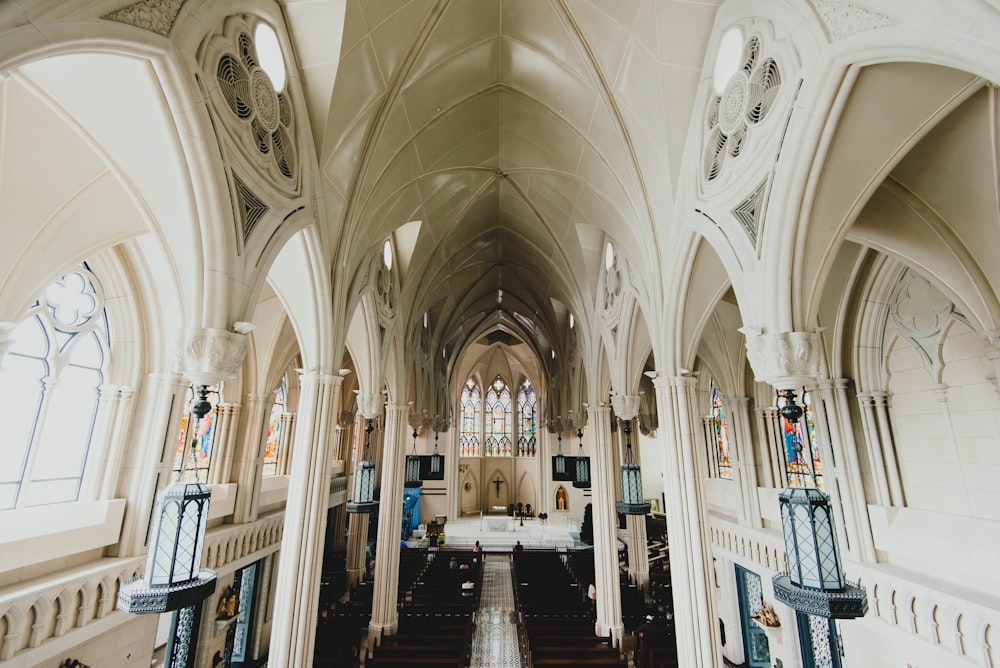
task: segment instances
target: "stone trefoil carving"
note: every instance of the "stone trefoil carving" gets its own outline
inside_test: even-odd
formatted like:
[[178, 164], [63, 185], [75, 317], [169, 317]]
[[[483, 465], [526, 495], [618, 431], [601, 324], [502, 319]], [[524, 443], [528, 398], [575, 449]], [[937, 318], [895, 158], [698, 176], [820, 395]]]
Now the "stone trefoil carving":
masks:
[[890, 303], [890, 315], [898, 330], [905, 335], [915, 338], [927, 338], [935, 336], [942, 330], [954, 311], [954, 306], [948, 298], [923, 277], [908, 271], [893, 290]]
[[812, 0], [812, 3], [823, 22], [831, 41], [836, 41], [852, 35], [893, 25], [894, 21], [890, 17], [845, 0]]
[[166, 37], [170, 32], [183, 5], [185, 0], [142, 0], [100, 17], [103, 19], [118, 22], [147, 30]]

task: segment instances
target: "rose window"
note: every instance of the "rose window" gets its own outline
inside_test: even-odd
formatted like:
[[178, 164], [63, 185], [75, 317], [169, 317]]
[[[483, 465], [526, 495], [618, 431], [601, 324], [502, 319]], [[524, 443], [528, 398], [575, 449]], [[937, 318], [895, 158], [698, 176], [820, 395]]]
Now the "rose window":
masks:
[[241, 33], [238, 40], [239, 57], [228, 53], [220, 58], [216, 75], [222, 92], [232, 112], [240, 119], [248, 123], [254, 143], [261, 154], [270, 157], [281, 174], [291, 180], [294, 176], [295, 157], [291, 130], [292, 120], [291, 109], [286, 95], [276, 91], [271, 79], [260, 65], [253, 40], [247, 33]]
[[719, 176], [727, 159], [738, 157], [743, 150], [749, 130], [765, 118], [777, 99], [781, 83], [780, 73], [774, 59], [760, 59], [760, 40], [756, 36], [748, 41], [743, 50], [741, 67], [731, 76], [721, 95], [714, 96], [708, 106], [707, 121], [709, 135], [704, 158], [705, 179], [710, 181]]

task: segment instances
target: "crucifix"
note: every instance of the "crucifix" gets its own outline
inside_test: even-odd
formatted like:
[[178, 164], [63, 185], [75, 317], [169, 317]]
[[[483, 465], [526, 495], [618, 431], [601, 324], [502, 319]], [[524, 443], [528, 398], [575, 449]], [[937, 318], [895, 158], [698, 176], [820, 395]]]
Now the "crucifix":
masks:
[[504, 481], [498, 476], [497, 478], [491, 481], [496, 487], [496, 491], [497, 497], [499, 500], [500, 486]]

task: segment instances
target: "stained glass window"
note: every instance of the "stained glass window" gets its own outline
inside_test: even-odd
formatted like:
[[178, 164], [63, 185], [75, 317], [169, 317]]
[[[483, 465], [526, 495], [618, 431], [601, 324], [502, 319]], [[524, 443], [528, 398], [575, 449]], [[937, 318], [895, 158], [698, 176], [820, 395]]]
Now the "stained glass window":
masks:
[[501, 377], [497, 376], [487, 391], [484, 404], [484, 409], [486, 420], [485, 446], [484, 451], [485, 456], [511, 456], [511, 439], [513, 422], [511, 394], [505, 382]]
[[466, 383], [461, 394], [462, 420], [462, 429], [460, 437], [460, 456], [482, 456], [480, 436], [480, 416], [483, 408], [480, 391], [474, 380], [470, 378]]
[[716, 478], [733, 479], [729, 429], [720, 394], [712, 381], [710, 386], [712, 409], [711, 416], [715, 453]]
[[0, 510], [78, 500], [91, 443], [99, 399], [109, 355], [109, 331], [103, 296], [98, 280], [85, 264], [58, 278], [40, 295], [10, 336], [12, 343], [4, 360], [5, 371], [0, 374], [0, 396], [4, 397], [4, 414], [11, 417], [5, 423], [4, 466], [0, 468]]
[[792, 424], [782, 419], [783, 427], [783, 450], [787, 481], [789, 486], [811, 486], [815, 480], [815, 484], [818, 488], [823, 489], [823, 477], [820, 453], [816, 439], [816, 431], [813, 407], [809, 394], [803, 389], [799, 403], [804, 407], [804, 416], [796, 423]]
[[518, 427], [518, 456], [534, 457], [536, 450], [537, 439], [536, 430], [536, 393], [529, 380], [525, 380], [519, 388], [517, 402], [519, 422]]
[[282, 425], [281, 417], [285, 411], [285, 400], [286, 388], [284, 379], [275, 394], [275, 398], [271, 408], [267, 429], [262, 476], [273, 476], [278, 474], [278, 468], [279, 454]]
[[175, 476], [183, 471], [180, 482], [200, 482], [207, 483], [218, 412], [218, 407], [221, 400], [218, 383], [210, 387], [208, 398], [214, 407], [201, 422], [197, 434], [193, 432], [194, 426], [190, 408], [195, 399], [194, 387], [188, 389], [184, 413], [181, 419], [181, 427], [175, 447], [175, 455], [173, 469]]

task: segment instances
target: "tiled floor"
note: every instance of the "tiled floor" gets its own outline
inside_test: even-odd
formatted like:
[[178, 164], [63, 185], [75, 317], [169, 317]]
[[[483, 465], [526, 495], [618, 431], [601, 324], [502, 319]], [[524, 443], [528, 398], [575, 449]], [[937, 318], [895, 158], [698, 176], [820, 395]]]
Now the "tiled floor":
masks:
[[491, 555], [485, 560], [480, 607], [476, 615], [476, 628], [473, 636], [471, 668], [519, 668], [523, 665], [518, 644], [517, 630], [514, 617], [514, 604], [510, 564], [507, 556]]

